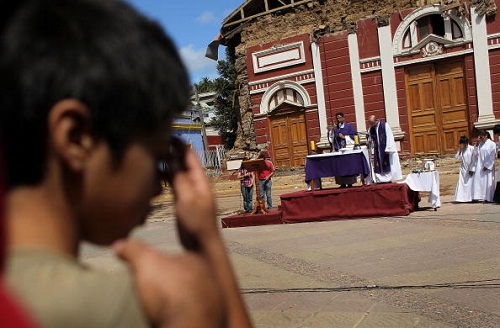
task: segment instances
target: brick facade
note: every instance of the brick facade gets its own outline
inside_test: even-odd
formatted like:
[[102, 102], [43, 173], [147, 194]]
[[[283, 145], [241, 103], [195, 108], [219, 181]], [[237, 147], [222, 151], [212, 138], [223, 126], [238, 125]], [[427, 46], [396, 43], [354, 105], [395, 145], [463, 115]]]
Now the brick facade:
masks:
[[[366, 131], [366, 116], [376, 115], [390, 122], [403, 155], [412, 153], [411, 137], [412, 125], [408, 103], [407, 69], [421, 65], [439, 65], [450, 58], [463, 63], [463, 86], [467, 101], [467, 113], [470, 137], [474, 135], [478, 128], [490, 129], [500, 121], [500, 23], [494, 16], [496, 9], [490, 2], [487, 11], [479, 13], [466, 2], [454, 1], [448, 8], [440, 1], [339, 1], [328, 0], [311, 2], [293, 8], [258, 17], [248, 21], [241, 28], [237, 38], [233, 35], [225, 42], [235, 48], [240, 94], [239, 102], [243, 122], [236, 147], [245, 149], [268, 148], [272, 145], [269, 116], [273, 110], [267, 102], [270, 98], [269, 90], [278, 90], [280, 82], [306, 98], [304, 107], [308, 144], [312, 141], [326, 148], [325, 134], [326, 126], [334, 120], [335, 112], [344, 112], [347, 120], [360, 131]], [[415, 22], [443, 16], [444, 32], [436, 36], [423, 37]], [[486, 53], [488, 59], [480, 65], [488, 65], [490, 73], [479, 67], [475, 61]], [[484, 82], [490, 80], [491, 90], [479, 89], [475, 81], [479, 79]], [[429, 28], [438, 28], [439, 24], [432, 22]], [[484, 28], [486, 35], [481, 34]]]

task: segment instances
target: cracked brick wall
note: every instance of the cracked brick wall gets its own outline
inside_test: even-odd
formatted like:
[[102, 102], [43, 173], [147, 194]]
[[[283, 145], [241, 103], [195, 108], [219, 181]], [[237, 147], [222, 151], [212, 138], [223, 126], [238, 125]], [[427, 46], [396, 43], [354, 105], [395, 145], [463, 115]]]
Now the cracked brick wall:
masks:
[[387, 19], [392, 13], [435, 3], [441, 3], [442, 1], [409, 0], [387, 1], [380, 0], [362, 1], [341, 0], [341, 1], [328, 0], [324, 1], [315, 1], [279, 12], [272, 13], [257, 18], [246, 23], [241, 32], [241, 42], [235, 47], [236, 59], [235, 67], [238, 74], [237, 85], [239, 92], [239, 100], [241, 121], [238, 127], [238, 134], [234, 150], [257, 150], [253, 120], [252, 106], [257, 106], [251, 103], [248, 82], [246, 50], [250, 47], [261, 45], [304, 34], [309, 35], [313, 39], [317, 37], [315, 33], [321, 26], [324, 33], [331, 34], [354, 29], [357, 21], [368, 18]]

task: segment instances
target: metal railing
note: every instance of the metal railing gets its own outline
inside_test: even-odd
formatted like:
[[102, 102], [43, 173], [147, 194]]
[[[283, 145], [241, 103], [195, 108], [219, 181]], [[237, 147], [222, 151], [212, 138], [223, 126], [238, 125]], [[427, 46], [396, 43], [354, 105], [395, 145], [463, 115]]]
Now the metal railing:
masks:
[[204, 150], [197, 151], [199, 157], [202, 164], [206, 169], [207, 176], [212, 177], [219, 177], [222, 173], [222, 168], [223, 160], [225, 157], [225, 149], [223, 145], [217, 145], [215, 150], [211, 150], [203, 151]]

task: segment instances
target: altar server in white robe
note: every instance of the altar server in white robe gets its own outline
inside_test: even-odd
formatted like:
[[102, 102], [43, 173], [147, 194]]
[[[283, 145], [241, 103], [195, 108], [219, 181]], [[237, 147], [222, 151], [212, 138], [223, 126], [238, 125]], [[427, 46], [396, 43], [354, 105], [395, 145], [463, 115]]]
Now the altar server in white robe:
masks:
[[[500, 170], [498, 170], [496, 178], [496, 186], [493, 201], [497, 203], [500, 203]], [[497, 151], [497, 157], [500, 157], [500, 124], [496, 124], [493, 128], [494, 135], [498, 138], [496, 149]]]
[[478, 154], [475, 167], [473, 181], [472, 194], [473, 200], [479, 201], [492, 202], [493, 200], [495, 188], [495, 169], [496, 145], [489, 137], [487, 130], [480, 130], [479, 135]]
[[383, 183], [395, 181], [402, 179], [402, 174], [397, 147], [392, 131], [388, 123], [381, 120], [374, 115], [371, 115], [368, 120], [370, 126], [369, 131], [369, 137], [373, 143], [374, 151], [374, 164], [375, 183]]
[[461, 136], [459, 142], [459, 147], [460, 147], [455, 156], [455, 159], [461, 161], [461, 165], [459, 173], [459, 178], [456, 186], [455, 193], [455, 202], [472, 202], [472, 184], [473, 180], [472, 177], [474, 173], [471, 169], [471, 165], [476, 163], [473, 163], [473, 155], [474, 147], [469, 144], [469, 139], [465, 136]]

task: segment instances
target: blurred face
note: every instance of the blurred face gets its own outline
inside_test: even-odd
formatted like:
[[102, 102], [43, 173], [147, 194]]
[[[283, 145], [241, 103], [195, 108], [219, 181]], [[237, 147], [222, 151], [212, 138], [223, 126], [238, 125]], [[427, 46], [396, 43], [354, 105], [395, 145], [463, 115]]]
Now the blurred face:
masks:
[[376, 126], [376, 125], [378, 122], [379, 121], [373, 118], [370, 118], [368, 121], [369, 125], [372, 127]]
[[344, 117], [340, 115], [337, 115], [336, 118], [337, 124], [340, 124], [344, 122]]
[[81, 225], [82, 237], [91, 242], [103, 245], [109, 244], [120, 238], [126, 237], [131, 230], [138, 225], [143, 223], [149, 212], [151, 198], [161, 193], [161, 187], [158, 176], [158, 159], [153, 146], [142, 140], [131, 142], [124, 152], [121, 161], [116, 162], [110, 149], [106, 142], [99, 142], [89, 163], [84, 177], [81, 206], [78, 212]]

